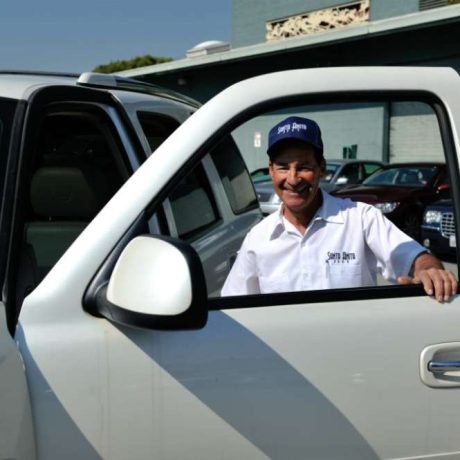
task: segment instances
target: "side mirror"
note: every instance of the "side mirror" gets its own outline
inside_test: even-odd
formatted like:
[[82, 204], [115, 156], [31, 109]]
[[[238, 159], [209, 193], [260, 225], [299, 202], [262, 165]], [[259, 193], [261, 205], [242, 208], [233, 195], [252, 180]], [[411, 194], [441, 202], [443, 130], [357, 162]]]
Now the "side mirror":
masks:
[[344, 176], [340, 176], [342, 177], [337, 178], [336, 183], [336, 185], [346, 185], [348, 182], [348, 178]]
[[175, 330], [184, 329], [199, 329], [205, 326], [207, 319], [207, 295], [205, 279], [201, 262], [195, 250], [189, 245], [179, 240], [159, 236], [143, 235], [132, 239], [123, 250], [116, 263], [108, 283], [98, 290], [95, 303], [97, 314], [114, 322], [142, 328]]

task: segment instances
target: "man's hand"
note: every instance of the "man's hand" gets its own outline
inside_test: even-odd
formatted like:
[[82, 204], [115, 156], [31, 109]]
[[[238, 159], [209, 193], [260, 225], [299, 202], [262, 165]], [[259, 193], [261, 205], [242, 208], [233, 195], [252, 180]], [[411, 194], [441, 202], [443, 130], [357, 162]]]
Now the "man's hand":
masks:
[[425, 292], [429, 295], [434, 297], [439, 302], [448, 301], [457, 291], [458, 283], [453, 274], [449, 271], [445, 270], [442, 264], [437, 258], [430, 254], [426, 253], [421, 253], [415, 260], [412, 266], [411, 275], [407, 276], [402, 276], [398, 278], [398, 283], [403, 285], [416, 284], [423, 284]]

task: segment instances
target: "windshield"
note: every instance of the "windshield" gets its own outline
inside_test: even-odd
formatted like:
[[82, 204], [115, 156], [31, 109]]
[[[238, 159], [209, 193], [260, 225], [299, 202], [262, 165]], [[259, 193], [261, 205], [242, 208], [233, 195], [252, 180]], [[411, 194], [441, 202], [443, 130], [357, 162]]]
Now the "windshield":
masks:
[[425, 166], [421, 167], [408, 165], [406, 166], [402, 166], [384, 169], [376, 172], [363, 182], [364, 185], [378, 185], [401, 186], [421, 188], [430, 183], [436, 174], [437, 170], [437, 166]]
[[326, 170], [325, 175], [321, 180], [321, 182], [330, 182], [336, 171], [337, 171], [340, 166], [340, 164], [334, 163], [327, 163], [326, 166]]

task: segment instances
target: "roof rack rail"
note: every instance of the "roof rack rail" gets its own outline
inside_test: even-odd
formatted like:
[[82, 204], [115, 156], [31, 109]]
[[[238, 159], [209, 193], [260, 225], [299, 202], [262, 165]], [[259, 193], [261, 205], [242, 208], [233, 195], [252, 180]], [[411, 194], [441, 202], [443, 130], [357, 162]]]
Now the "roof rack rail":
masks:
[[200, 107], [201, 103], [193, 99], [181, 94], [154, 84], [149, 83], [134, 79], [128, 78], [113, 74], [107, 74], [90, 72], [86, 72], [81, 74], [77, 81], [77, 85], [84, 86], [97, 87], [141, 92], [153, 95], [168, 98], [180, 102], [186, 103], [196, 108]]
[[0, 70], [0, 74], [21, 75], [42, 76], [46, 76], [65, 77], [78, 78], [80, 74], [76, 73], [60, 72], [42, 71], [24, 70]]

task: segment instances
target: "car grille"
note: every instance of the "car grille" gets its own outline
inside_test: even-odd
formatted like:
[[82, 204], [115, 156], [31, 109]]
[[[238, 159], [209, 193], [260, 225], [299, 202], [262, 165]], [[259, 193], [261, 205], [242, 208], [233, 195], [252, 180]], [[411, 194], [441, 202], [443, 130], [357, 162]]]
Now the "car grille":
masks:
[[441, 234], [446, 237], [448, 237], [451, 235], [455, 234], [455, 225], [454, 216], [452, 212], [442, 213], [441, 226]]

